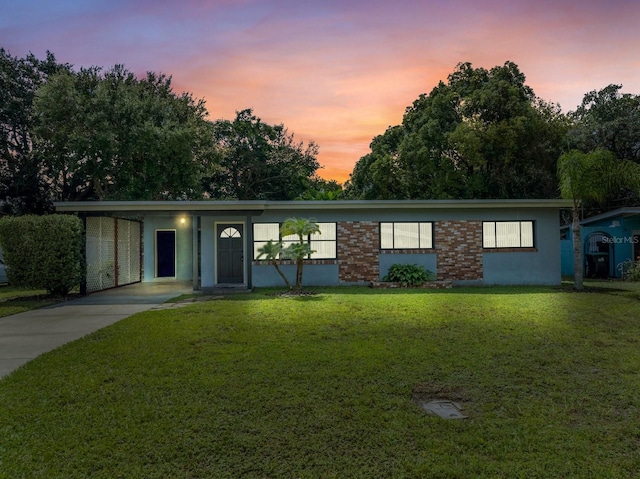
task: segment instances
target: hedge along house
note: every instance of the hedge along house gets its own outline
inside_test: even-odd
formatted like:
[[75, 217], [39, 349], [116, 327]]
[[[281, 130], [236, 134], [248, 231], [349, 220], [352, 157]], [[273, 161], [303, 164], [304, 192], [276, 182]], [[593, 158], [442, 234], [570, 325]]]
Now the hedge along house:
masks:
[[[321, 234], [306, 238], [315, 252], [305, 261], [304, 284], [309, 286], [370, 284], [381, 280], [394, 263], [418, 264], [436, 273], [437, 279], [457, 285], [532, 284], [556, 285], [560, 283], [559, 209], [571, 207], [565, 200], [454, 200], [450, 201], [242, 201], [61, 202], [55, 205], [58, 212], [77, 213], [87, 224], [87, 292], [137, 281], [192, 281], [195, 290], [228, 287], [245, 288], [283, 286], [283, 282], [272, 265], [257, 258], [259, 247], [270, 240], [290, 241], [295, 238], [280, 238], [279, 227], [289, 217], [313, 218], [319, 223]], [[282, 270], [292, 281], [295, 276], [295, 264], [284, 260]]]
[[[588, 278], [622, 278], [622, 266], [624, 262], [640, 260], [640, 207], [624, 207], [581, 220], [581, 234], [583, 257], [583, 268], [584, 276]], [[573, 244], [573, 233], [570, 225], [563, 225], [560, 230], [561, 240], [562, 275], [571, 277], [574, 273]]]

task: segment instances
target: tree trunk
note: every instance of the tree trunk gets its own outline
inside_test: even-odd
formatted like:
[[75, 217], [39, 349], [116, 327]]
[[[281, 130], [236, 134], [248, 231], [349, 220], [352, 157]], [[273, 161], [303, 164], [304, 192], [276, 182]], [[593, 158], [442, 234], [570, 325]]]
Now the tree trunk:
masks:
[[299, 260], [297, 261], [296, 282], [296, 290], [300, 291], [302, 288], [302, 280], [303, 264], [303, 260]]
[[578, 290], [583, 290], [583, 260], [580, 221], [580, 211], [577, 203], [574, 203], [572, 218], [573, 249], [574, 273], [574, 288]]
[[273, 260], [272, 264], [274, 265], [277, 271], [284, 281], [287, 287], [291, 290], [292, 288], [290, 283], [287, 278], [279, 267], [277, 260]]

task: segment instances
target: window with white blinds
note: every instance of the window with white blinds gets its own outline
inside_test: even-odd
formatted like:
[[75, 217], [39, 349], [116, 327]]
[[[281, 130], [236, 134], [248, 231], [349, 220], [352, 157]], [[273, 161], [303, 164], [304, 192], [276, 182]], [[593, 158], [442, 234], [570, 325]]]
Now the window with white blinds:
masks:
[[429, 222], [382, 222], [380, 225], [380, 245], [381, 249], [429, 249], [433, 248], [433, 223]]
[[483, 222], [483, 248], [530, 248], [534, 247], [534, 232], [533, 221], [497, 221], [493, 222]]
[[[314, 252], [310, 255], [308, 259], [336, 259], [337, 255], [337, 230], [336, 223], [317, 223], [321, 233], [308, 235], [304, 240], [309, 243], [310, 247]], [[285, 248], [292, 243], [298, 242], [299, 238], [295, 235], [280, 237], [280, 223], [255, 223], [253, 226], [254, 259], [257, 259], [259, 248], [269, 241], [278, 242], [280, 240]]]

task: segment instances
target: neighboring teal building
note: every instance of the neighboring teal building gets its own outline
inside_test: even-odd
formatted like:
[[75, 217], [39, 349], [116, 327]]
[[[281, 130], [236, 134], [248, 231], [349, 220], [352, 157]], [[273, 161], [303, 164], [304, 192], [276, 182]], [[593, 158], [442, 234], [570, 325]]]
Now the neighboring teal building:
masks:
[[[584, 260], [584, 278], [621, 278], [621, 264], [630, 260], [637, 261], [640, 257], [640, 207], [625, 207], [584, 219], [581, 223], [581, 235]], [[561, 253], [562, 263], [561, 268], [563, 276], [572, 276], [574, 272], [571, 225], [563, 225], [561, 229]]]

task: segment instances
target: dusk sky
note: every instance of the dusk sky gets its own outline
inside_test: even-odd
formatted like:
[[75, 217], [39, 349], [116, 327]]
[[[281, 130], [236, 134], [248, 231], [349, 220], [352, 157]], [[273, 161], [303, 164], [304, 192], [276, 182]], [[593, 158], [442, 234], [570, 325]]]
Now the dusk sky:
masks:
[[151, 70], [173, 76], [174, 90], [205, 99], [211, 119], [233, 119], [236, 111], [251, 107], [264, 122], [285, 125], [297, 140], [314, 140], [319, 146], [320, 176], [345, 182], [358, 159], [369, 151], [371, 138], [400, 123], [405, 109], [422, 93], [428, 93], [462, 62], [489, 69], [510, 60], [516, 63], [539, 98], [561, 105], [564, 112], [576, 109], [585, 93], [614, 83], [623, 85], [622, 92], [640, 94], [640, 2], [636, 0], [455, 0], [449, 1], [419, 0], [273, 0], [0, 0], [0, 46], [20, 58], [31, 52], [41, 59], [49, 49], [58, 60], [78, 67], [123, 65], [139, 75]]

